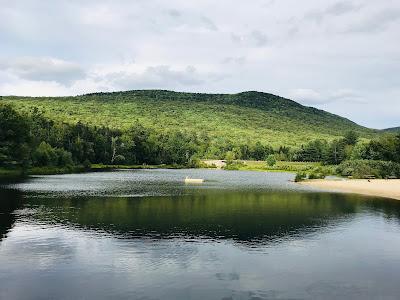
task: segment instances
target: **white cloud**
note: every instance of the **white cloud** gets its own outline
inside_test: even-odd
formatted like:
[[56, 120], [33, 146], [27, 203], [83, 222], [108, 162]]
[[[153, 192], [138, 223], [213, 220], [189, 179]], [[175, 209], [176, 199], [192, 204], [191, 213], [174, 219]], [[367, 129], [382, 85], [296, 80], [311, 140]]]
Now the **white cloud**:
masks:
[[352, 90], [348, 89], [340, 89], [333, 91], [328, 91], [323, 94], [319, 92], [312, 89], [295, 89], [288, 92], [288, 98], [290, 98], [306, 105], [312, 105], [319, 106], [324, 104], [333, 103], [341, 101], [352, 102], [356, 102], [363, 103], [364, 101], [362, 96], [358, 93]]
[[52, 81], [33, 81], [21, 80], [17, 82], [0, 84], [0, 95], [6, 95], [29, 96], [60, 96], [71, 95], [71, 91], [64, 86], [56, 82]]
[[243, 34], [231, 33], [231, 38], [234, 43], [244, 45], [242, 46], [258, 47], [262, 47], [266, 46], [269, 42], [269, 39], [266, 34], [258, 30], [254, 30], [250, 32]]
[[133, 71], [121, 71], [108, 74], [104, 77], [114, 85], [124, 90], [128, 89], [159, 88], [176, 88], [197, 86], [211, 80], [217, 80], [223, 76], [221, 75], [209, 73], [207, 74], [202, 74], [197, 71], [195, 67], [191, 66], [188, 66], [182, 69], [178, 69], [165, 65], [159, 65], [157, 66], [150, 66], [145, 68], [145, 70], [137, 72]]
[[292, 99], [309, 105], [318, 104], [326, 102], [326, 101], [321, 94], [312, 89], [306, 89], [302, 88], [304, 89], [295, 89], [289, 92], [288, 97]]
[[278, 94], [346, 116], [358, 122], [372, 126], [398, 126], [399, 116], [390, 109], [375, 111], [371, 108], [384, 102], [387, 107], [398, 107], [398, 93], [392, 93], [399, 85], [400, 57], [398, 49], [398, 33], [400, 29], [400, 2], [396, 0], [375, 1], [371, 0], [311, 0], [307, 1], [289, 0], [276, 1], [256, 0], [251, 2], [222, 0], [218, 1], [144, 0], [128, 1], [90, 0], [86, 1], [72, 0], [21, 0], [17, 1], [3, 1], [0, 13], [0, 93], [25, 94], [79, 94], [96, 91], [138, 88], [159, 88], [203, 92], [238, 92], [246, 90], [256, 90]]
[[389, 26], [394, 23], [400, 21], [400, 7], [393, 9], [385, 9], [381, 10], [361, 19], [348, 27], [346, 31], [350, 33], [370, 33], [379, 32], [385, 30]]
[[23, 57], [19, 58], [6, 60], [4, 59], [0, 61], [0, 71], [7, 71], [23, 79], [38, 81], [54, 81], [62, 83], [69, 83], [72, 81], [83, 78], [85, 74], [84, 70], [77, 64], [54, 58], [48, 57]]

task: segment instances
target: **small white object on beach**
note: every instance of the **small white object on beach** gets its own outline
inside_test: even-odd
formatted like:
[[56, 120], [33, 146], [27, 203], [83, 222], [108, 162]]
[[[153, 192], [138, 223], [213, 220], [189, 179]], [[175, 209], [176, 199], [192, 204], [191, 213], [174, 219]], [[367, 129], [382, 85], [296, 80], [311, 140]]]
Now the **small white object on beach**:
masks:
[[186, 177], [184, 181], [186, 183], [190, 183], [199, 184], [204, 182], [204, 179], [197, 179]]

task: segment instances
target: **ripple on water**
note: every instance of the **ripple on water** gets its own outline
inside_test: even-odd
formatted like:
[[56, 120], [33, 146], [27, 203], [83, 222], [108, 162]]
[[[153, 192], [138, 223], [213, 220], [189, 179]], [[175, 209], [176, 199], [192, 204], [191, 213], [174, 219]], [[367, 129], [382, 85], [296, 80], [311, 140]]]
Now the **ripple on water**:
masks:
[[[349, 298], [353, 299], [380, 298], [395, 299], [400, 293], [398, 282], [400, 275], [400, 202], [367, 199], [361, 196], [315, 192], [291, 182], [293, 174], [202, 170], [137, 170], [126, 171], [34, 177], [26, 182], [12, 185], [13, 190], [0, 190], [0, 299], [62, 298], [73, 299], [264, 299], [320, 299]], [[187, 176], [207, 179], [204, 185], [185, 185], [182, 180]]]

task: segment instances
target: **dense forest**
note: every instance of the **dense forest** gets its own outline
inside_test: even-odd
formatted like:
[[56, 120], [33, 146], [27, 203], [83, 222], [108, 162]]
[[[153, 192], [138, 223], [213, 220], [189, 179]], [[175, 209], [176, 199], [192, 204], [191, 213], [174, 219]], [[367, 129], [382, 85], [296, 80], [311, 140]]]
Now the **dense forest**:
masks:
[[291, 100], [265, 93], [255, 92], [247, 92], [236, 94], [216, 94], [184, 93], [156, 90], [135, 91], [91, 94], [73, 97], [0, 97], [0, 102], [11, 105], [20, 113], [28, 113], [36, 107], [47, 118], [54, 121], [74, 125], [79, 122], [93, 126], [122, 130], [128, 130], [134, 124], [139, 124], [158, 133], [165, 133], [183, 131], [196, 136], [207, 136], [212, 144], [219, 145], [229, 143], [248, 145], [257, 141], [264, 145], [270, 145], [275, 148], [284, 145], [288, 147], [299, 147], [305, 142], [317, 139], [324, 139], [330, 141], [341, 137], [344, 132], [352, 130], [359, 134], [361, 138], [371, 139], [378, 134], [378, 130], [373, 130], [360, 126], [349, 120], [327, 112], [310, 107], [303, 106]]
[[[193, 167], [201, 166], [201, 159], [224, 159], [230, 162], [241, 160], [265, 161], [272, 166], [276, 161], [317, 162], [321, 165], [338, 166], [336, 173], [360, 177], [368, 173], [378, 177], [400, 176], [400, 134], [367, 129], [348, 120], [320, 110], [303, 106], [293, 101], [269, 94], [253, 92], [230, 95], [176, 93], [165, 91], [133, 91], [129, 92], [91, 94], [77, 97], [42, 98], [16, 97], [3, 97], [0, 102], [0, 168], [26, 170], [34, 168], [59, 168], [62, 172], [75, 169], [89, 169], [93, 164], [112, 165], [161, 165]], [[233, 163], [227, 167], [237, 168]]]
[[78, 166], [89, 169], [92, 164], [118, 165], [123, 164], [165, 164], [178, 166], [199, 167], [201, 158], [214, 158], [232, 160], [272, 160], [293, 161], [321, 162], [327, 165], [339, 165], [342, 175], [373, 174], [378, 177], [389, 176], [400, 176], [400, 135], [388, 134], [379, 136], [369, 141], [362, 139], [356, 131], [343, 132], [343, 137], [332, 141], [320, 139], [310, 141], [298, 147], [289, 147], [285, 145], [274, 147], [256, 140], [245, 144], [226, 139], [214, 140], [203, 132], [196, 134], [183, 129], [179, 130], [159, 131], [134, 120], [129, 128], [120, 129], [92, 126], [79, 122], [74, 124], [54, 121], [46, 117], [37, 107], [28, 112], [18, 112], [11, 105], [0, 104], [0, 167], [9, 169], [16, 168], [24, 170], [34, 167], [72, 168]]

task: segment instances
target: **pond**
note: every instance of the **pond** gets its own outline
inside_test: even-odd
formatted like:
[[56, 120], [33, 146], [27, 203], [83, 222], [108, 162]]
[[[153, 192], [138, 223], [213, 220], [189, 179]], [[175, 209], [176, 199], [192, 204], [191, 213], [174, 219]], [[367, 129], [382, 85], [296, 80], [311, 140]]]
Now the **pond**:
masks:
[[[23, 182], [1, 185], [0, 190], [0, 299], [252, 299], [369, 299], [374, 298], [397, 299], [400, 294], [400, 201], [346, 194], [317, 191], [292, 182], [294, 175], [287, 173], [274, 173], [210, 170], [119, 170], [121, 171], [66, 175], [38, 176]], [[202, 185], [186, 185], [183, 180], [187, 176], [206, 179]]]

